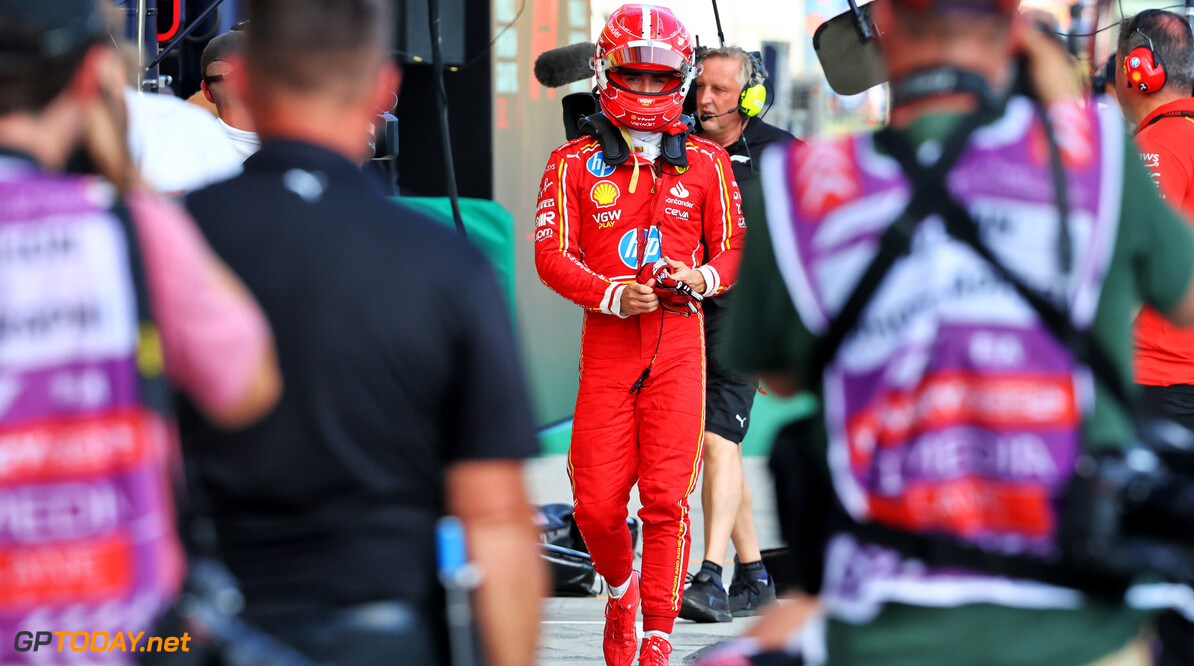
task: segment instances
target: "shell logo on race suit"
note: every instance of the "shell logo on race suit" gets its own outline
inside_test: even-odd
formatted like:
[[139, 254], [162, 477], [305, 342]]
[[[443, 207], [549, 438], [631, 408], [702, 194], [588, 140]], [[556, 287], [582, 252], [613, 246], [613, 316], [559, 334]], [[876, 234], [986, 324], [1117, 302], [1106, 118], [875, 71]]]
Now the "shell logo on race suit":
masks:
[[624, 264], [631, 269], [636, 270], [642, 266], [651, 264], [661, 259], [661, 237], [657, 227], [652, 227], [646, 231], [645, 247], [641, 253], [643, 259], [639, 262], [641, 238], [644, 230], [638, 229], [628, 231], [619, 239], [619, 255]]
[[862, 191], [852, 146], [847, 140], [815, 141], [805, 144], [803, 150], [795, 151], [793, 173], [794, 187], [804, 220], [818, 219], [837, 206], [852, 200]]
[[596, 177], [601, 178], [606, 178], [614, 173], [615, 167], [606, 164], [603, 159], [603, 151], [598, 151], [591, 156], [586, 162], [586, 167], [589, 172]]
[[616, 204], [621, 193], [617, 185], [611, 181], [600, 181], [593, 186], [590, 192], [590, 197], [593, 203], [598, 207], [608, 207]]

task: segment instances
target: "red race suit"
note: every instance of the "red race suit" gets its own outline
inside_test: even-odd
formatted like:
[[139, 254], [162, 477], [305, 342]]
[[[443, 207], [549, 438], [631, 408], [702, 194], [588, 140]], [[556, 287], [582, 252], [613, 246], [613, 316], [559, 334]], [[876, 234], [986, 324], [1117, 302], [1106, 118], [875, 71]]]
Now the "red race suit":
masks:
[[[659, 309], [643, 315], [623, 317], [619, 309], [622, 292], [640, 266], [653, 263], [662, 256], [698, 267], [706, 281], [706, 298], [724, 292], [735, 280], [745, 234], [740, 197], [726, 152], [717, 144], [689, 135], [686, 140], [687, 167], [678, 167], [664, 161], [649, 162], [637, 156], [616, 167], [605, 164], [601, 147], [594, 137], [581, 137], [554, 150], [541, 182], [536, 219], [536, 264], [543, 283], [584, 309], [579, 386], [568, 465], [575, 502], [574, 516], [599, 573], [614, 584], [630, 577], [633, 561], [631, 538], [626, 525], [630, 489], [638, 481], [644, 537], [641, 585], [644, 630], [670, 631], [681, 604], [690, 544], [688, 496], [697, 480], [703, 443], [705, 357], [702, 315], [685, 316]], [[637, 393], [630, 390], [648, 365], [651, 372]]]

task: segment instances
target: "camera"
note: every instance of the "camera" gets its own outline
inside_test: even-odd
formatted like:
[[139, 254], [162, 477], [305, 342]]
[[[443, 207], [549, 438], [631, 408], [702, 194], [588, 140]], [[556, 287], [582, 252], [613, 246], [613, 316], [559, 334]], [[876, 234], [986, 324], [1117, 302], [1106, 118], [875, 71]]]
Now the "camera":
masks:
[[392, 160], [398, 157], [399, 151], [398, 118], [389, 111], [383, 111], [376, 116], [374, 123], [374, 130], [372, 135], [371, 144], [373, 151], [372, 160]]
[[1194, 434], [1174, 422], [1150, 419], [1139, 426], [1137, 440], [1126, 446], [1084, 454], [1076, 461], [1075, 470], [1063, 496], [1059, 540], [1063, 560], [1092, 581], [1099, 581], [1110, 590], [1120, 589], [1142, 577], [1159, 577], [1170, 582], [1194, 584]]
[[1114, 85], [1115, 81], [1115, 54], [1112, 54], [1100, 68], [1094, 72], [1091, 80], [1092, 90], [1094, 94], [1103, 94], [1108, 85]]

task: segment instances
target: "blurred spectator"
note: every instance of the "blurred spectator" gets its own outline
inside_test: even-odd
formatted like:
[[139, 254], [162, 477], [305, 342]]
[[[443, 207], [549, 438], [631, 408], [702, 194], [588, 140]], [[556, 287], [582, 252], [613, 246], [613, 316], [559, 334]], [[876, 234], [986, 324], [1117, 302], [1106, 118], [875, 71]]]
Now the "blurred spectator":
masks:
[[[240, 172], [241, 157], [235, 147], [211, 116], [169, 94], [144, 93], [127, 84], [124, 90], [128, 129], [127, 144], [136, 165], [150, 186], [159, 192], [177, 195], [226, 179]], [[137, 66], [135, 49], [122, 44], [127, 82], [135, 79], [131, 74]]]
[[243, 159], [237, 149], [209, 114], [171, 95], [139, 92], [126, 86], [124, 96], [128, 111], [128, 146], [136, 165], [150, 186], [159, 192], [179, 195], [231, 177], [239, 173]]
[[[1117, 93], [1127, 117], [1134, 126], [1135, 144], [1163, 200], [1190, 215], [1194, 215], [1194, 99], [1190, 98], [1194, 81], [1194, 35], [1184, 17], [1168, 11], [1148, 10], [1122, 21], [1116, 57], [1119, 85]], [[1194, 430], [1194, 330], [1177, 327], [1156, 310], [1145, 305], [1135, 320], [1135, 380], [1143, 386], [1144, 404], [1158, 414]], [[1175, 612], [1168, 612], [1158, 620], [1162, 664], [1194, 664], [1194, 627]]]
[[186, 454], [201, 478], [225, 562], [241, 584], [246, 601], [244, 618], [319, 662], [443, 664], [446, 646], [442, 591], [436, 581], [435, 521], [448, 512], [464, 521], [471, 555], [485, 575], [475, 595], [476, 615], [490, 665], [532, 663], [540, 600], [546, 581], [521, 475], [522, 459], [537, 453], [536, 440], [506, 305], [486, 260], [467, 241], [431, 219], [384, 198], [358, 167], [369, 156], [366, 132], [376, 109], [390, 102], [399, 74], [388, 56], [389, 3], [382, 0], [251, 0], [244, 5], [252, 26], [245, 45], [245, 99], [263, 143], [237, 178], [189, 195], [186, 202], [217, 251], [242, 275], [275, 326], [287, 388], [279, 406], [263, 423], [242, 432], [223, 435], [192, 414], [183, 420]]
[[[810, 628], [805, 645], [821, 648], [818, 663], [951, 665], [962, 664], [1148, 664], [1144, 602], [1077, 590], [1097, 581], [1101, 563], [1081, 556], [1083, 543], [1060, 531], [1065, 511], [1081, 507], [1063, 495], [1085, 455], [1107, 455], [1136, 441], [1130, 412], [1114, 396], [1131, 395], [1130, 313], [1143, 300], [1184, 324], [1194, 323], [1194, 238], [1188, 225], [1157, 198], [1113, 111], [1082, 103], [1069, 56], [1015, 14], [1015, 0], [896, 0], [872, 5], [893, 92], [891, 127], [877, 133], [821, 139], [764, 155], [762, 179], [768, 224], [751, 229], [731, 332], [731, 358], [781, 395], [805, 386], [821, 400], [821, 410], [775, 443], [776, 479], [788, 542], [804, 546], [806, 583], [817, 590], [827, 618]], [[993, 554], [1039, 565], [1059, 552], [1086, 564], [1032, 580], [990, 560]], [[1022, 49], [1034, 98], [1001, 97]], [[1055, 157], [1050, 159], [1042, 110], [1054, 131]], [[779, 647], [761, 623], [754, 638]], [[951, 547], [974, 555], [951, 558]]]
[[[741, 444], [746, 434], [757, 387], [757, 378], [730, 369], [723, 359], [722, 343], [735, 293], [730, 292], [703, 303], [706, 352], [706, 404], [701, 501], [704, 517], [704, 553], [701, 568], [685, 592], [679, 617], [701, 622], [728, 621], [734, 616], [752, 616], [759, 606], [775, 598], [774, 584], [762, 562], [754, 525], [752, 496], [743, 472]], [[698, 135], [727, 149], [735, 179], [740, 188], [757, 179], [757, 162], [766, 147], [777, 141], [793, 141], [794, 136], [753, 116], [763, 109], [743, 105], [748, 94], [762, 106], [766, 93], [761, 93], [766, 72], [739, 46], [702, 50], [697, 57], [702, 70], [695, 82], [696, 111], [700, 121]], [[722, 566], [731, 538], [736, 552], [734, 574], [728, 595], [723, 585]], [[744, 211], [749, 225], [751, 211]]]
[[253, 130], [254, 126], [248, 110], [236, 89], [236, 83], [233, 79], [234, 71], [243, 65], [243, 45], [246, 32], [238, 30], [228, 32], [213, 38], [206, 47], [201, 56], [201, 69], [203, 76], [201, 90], [206, 99], [215, 105], [220, 125], [243, 158], [247, 158], [260, 148], [260, 140]]
[[[213, 255], [183, 211], [149, 193], [140, 183], [124, 143], [123, 67], [95, 0], [0, 1], [0, 317], [0, 508], [0, 663], [48, 663], [45, 653], [19, 652], [18, 631], [106, 631], [110, 636], [146, 630], [177, 590], [182, 572], [167, 471], [178, 461], [172, 433], [167, 382], [189, 395], [209, 420], [220, 427], [244, 427], [276, 402], [281, 387], [266, 320], [245, 289]], [[108, 179], [63, 173], [67, 162], [88, 162]], [[130, 662], [133, 656], [113, 651], [97, 657], [105, 663]]]

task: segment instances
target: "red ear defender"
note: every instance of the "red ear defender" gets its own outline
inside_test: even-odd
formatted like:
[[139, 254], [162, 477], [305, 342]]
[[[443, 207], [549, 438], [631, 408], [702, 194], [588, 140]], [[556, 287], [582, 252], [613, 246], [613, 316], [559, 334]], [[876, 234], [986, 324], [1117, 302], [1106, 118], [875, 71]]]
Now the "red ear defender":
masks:
[[1124, 58], [1123, 65], [1126, 87], [1136, 87], [1141, 93], [1150, 93], [1158, 91], [1165, 85], [1166, 75], [1163, 64], [1152, 49], [1146, 46], [1141, 46], [1134, 49]]

